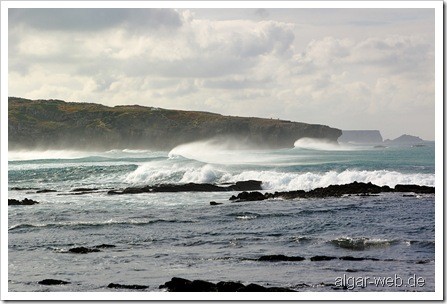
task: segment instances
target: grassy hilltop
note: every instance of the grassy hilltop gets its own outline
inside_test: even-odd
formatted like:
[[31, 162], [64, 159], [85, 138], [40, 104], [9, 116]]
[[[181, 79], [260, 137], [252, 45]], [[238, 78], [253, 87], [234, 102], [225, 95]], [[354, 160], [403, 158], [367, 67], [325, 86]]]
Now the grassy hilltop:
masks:
[[31, 100], [13, 97], [8, 97], [8, 121], [9, 149], [32, 148], [60, 148], [93, 149], [136, 148], [169, 150], [178, 145], [183, 143], [220, 137], [230, 137], [256, 146], [260, 148], [275, 148], [292, 147], [296, 140], [303, 137], [310, 137], [336, 141], [341, 134], [341, 130], [322, 125], [311, 124], [271, 119], [225, 116], [218, 114], [206, 112], [172, 110], [134, 105], [109, 107], [100, 104], [67, 102], [59, 100]]

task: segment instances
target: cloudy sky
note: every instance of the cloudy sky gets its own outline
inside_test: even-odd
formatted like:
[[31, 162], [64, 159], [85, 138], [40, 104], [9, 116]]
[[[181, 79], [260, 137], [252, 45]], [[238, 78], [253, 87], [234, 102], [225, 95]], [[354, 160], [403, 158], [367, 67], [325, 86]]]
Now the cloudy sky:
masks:
[[209, 111], [228, 115], [269, 117], [323, 124], [342, 129], [379, 129], [384, 138], [395, 138], [405, 133], [431, 140], [435, 139], [435, 52], [434, 9], [379, 9], [280, 8], [190, 9], [83, 9], [79, 8], [61, 9], [9, 8], [9, 71], [9, 95], [33, 99], [59, 99], [76, 102], [93, 102], [108, 105], [134, 104], [177, 109]]

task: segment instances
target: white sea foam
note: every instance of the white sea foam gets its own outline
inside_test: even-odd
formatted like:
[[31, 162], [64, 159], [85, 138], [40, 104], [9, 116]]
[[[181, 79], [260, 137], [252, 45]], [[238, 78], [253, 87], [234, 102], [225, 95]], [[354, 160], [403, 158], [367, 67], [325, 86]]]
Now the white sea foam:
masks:
[[434, 174], [406, 174], [393, 171], [382, 170], [370, 171], [346, 170], [341, 172], [332, 171], [321, 173], [310, 172], [302, 173], [290, 173], [266, 171], [256, 172], [258, 171], [247, 171], [231, 176], [226, 174], [227, 181], [231, 181], [255, 179], [263, 181], [262, 187], [266, 190], [278, 190], [282, 191], [291, 190], [310, 190], [319, 187], [326, 187], [330, 185], [343, 184], [351, 183], [355, 181], [360, 182], [369, 182], [381, 186], [387, 185], [393, 187], [397, 184], [413, 184], [430, 186], [434, 186], [435, 181]]
[[344, 151], [357, 150], [362, 148], [358, 146], [356, 146], [335, 143], [331, 141], [323, 139], [309, 138], [302, 138], [295, 141], [294, 146], [295, 148], [315, 150], [338, 151]]
[[319, 187], [326, 187], [330, 185], [343, 184], [351, 183], [355, 181], [360, 182], [369, 182], [381, 186], [387, 185], [393, 187], [397, 184], [413, 184], [430, 186], [434, 186], [435, 182], [435, 178], [434, 174], [411, 173], [406, 174], [394, 171], [382, 170], [366, 171], [368, 170], [346, 170], [339, 172], [335, 171], [321, 172], [284, 172], [270, 171], [266, 170], [262, 171], [248, 170], [240, 172], [230, 171], [226, 169], [209, 164], [199, 166], [195, 165], [184, 165], [174, 164], [168, 167], [164, 166], [156, 166], [152, 163], [141, 166], [126, 177], [125, 181], [130, 183], [137, 184], [178, 183], [187, 183], [191, 182], [202, 183], [223, 183], [247, 180], [259, 180], [263, 182], [262, 187], [266, 190], [276, 190], [280, 191], [295, 190], [310, 190]]

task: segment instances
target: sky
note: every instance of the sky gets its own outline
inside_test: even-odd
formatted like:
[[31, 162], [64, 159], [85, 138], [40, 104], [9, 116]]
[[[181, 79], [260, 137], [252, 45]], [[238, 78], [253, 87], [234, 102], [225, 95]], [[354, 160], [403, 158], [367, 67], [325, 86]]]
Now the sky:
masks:
[[111, 106], [133, 104], [173, 109], [208, 111], [226, 115], [274, 118], [327, 125], [344, 130], [380, 130], [384, 139], [393, 139], [403, 134], [411, 134], [427, 140], [435, 139], [435, 8], [217, 8], [213, 9], [137, 8], [8, 8], [8, 95], [32, 99], [59, 99], [72, 102], [92, 102]]

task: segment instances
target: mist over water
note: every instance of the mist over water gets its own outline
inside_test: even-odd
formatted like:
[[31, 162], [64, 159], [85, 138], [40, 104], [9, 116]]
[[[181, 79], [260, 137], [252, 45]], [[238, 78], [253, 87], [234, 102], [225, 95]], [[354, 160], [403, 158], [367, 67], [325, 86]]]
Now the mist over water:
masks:
[[355, 150], [366, 149], [363, 147], [350, 145], [342, 143], [336, 143], [324, 139], [306, 138], [302, 138], [295, 141], [294, 146], [295, 148], [304, 149], [314, 150], [335, 151], [350, 151]]

